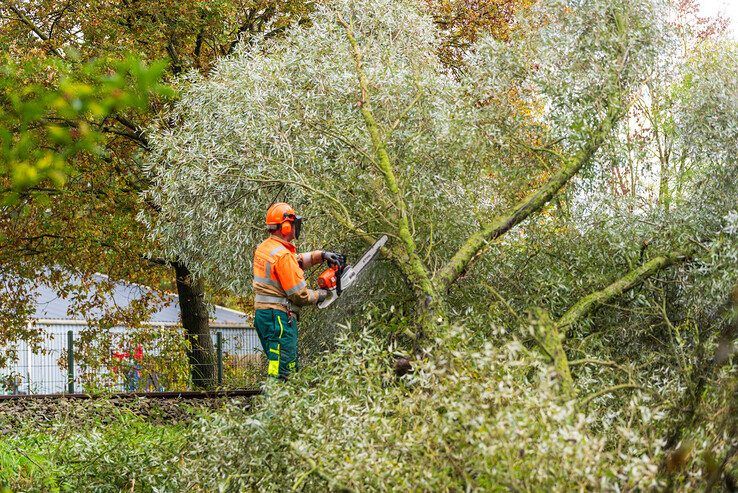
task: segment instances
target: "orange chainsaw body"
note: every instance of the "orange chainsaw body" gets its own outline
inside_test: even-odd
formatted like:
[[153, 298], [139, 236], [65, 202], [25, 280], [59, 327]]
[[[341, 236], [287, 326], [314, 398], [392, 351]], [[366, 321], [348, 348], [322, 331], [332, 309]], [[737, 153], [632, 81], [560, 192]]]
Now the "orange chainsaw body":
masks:
[[336, 288], [338, 284], [338, 276], [339, 266], [332, 266], [327, 269], [321, 273], [317, 280], [318, 286], [322, 289], [330, 290]]

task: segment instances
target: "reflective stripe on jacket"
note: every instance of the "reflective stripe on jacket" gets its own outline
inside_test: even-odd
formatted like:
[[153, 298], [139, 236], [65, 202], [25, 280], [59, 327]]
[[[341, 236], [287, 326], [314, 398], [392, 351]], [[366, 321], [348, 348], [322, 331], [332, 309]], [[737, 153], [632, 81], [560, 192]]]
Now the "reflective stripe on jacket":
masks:
[[323, 252], [320, 250], [310, 252], [302, 253], [297, 255], [298, 265], [304, 270], [313, 266], [321, 264], [323, 261]]
[[317, 264], [318, 253], [322, 262], [322, 252], [312, 252], [298, 256], [294, 245], [273, 235], [261, 243], [255, 251], [253, 264], [254, 272], [253, 287], [254, 291], [255, 309], [267, 309], [271, 308], [286, 311], [299, 307], [317, 303], [318, 297], [317, 291], [308, 289], [304, 277], [303, 269], [298, 262], [305, 268]]

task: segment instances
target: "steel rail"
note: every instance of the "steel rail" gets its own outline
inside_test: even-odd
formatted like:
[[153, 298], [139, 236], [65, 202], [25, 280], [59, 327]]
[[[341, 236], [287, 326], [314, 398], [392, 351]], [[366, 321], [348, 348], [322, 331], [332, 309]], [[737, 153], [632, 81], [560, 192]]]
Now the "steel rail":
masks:
[[178, 392], [174, 391], [160, 392], [149, 392], [113, 393], [109, 394], [105, 393], [95, 394], [81, 393], [27, 394], [0, 395], [0, 401], [6, 400], [39, 399], [107, 399], [134, 398], [171, 399], [209, 399], [233, 397], [252, 397], [262, 394], [262, 389], [242, 389], [238, 390], [222, 391], [223, 390], [202, 391], [186, 391]]

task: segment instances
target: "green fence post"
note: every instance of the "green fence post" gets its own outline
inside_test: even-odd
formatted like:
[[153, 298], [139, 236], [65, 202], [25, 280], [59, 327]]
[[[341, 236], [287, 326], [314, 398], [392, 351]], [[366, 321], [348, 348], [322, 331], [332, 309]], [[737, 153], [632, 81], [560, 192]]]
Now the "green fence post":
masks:
[[68, 385], [68, 393], [72, 394], [75, 392], [74, 385], [74, 362], [73, 331], [69, 330], [67, 333], [67, 355], [68, 373], [67, 377]]
[[222, 332], [218, 331], [216, 334], [216, 343], [217, 365], [217, 380], [218, 386], [222, 386], [223, 382], [223, 364], [222, 341]]

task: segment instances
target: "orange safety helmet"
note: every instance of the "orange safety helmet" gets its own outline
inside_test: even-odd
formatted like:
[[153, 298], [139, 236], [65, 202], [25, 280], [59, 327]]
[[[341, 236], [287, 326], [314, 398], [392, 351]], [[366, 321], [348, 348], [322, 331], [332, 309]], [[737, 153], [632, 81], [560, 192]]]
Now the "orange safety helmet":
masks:
[[285, 236], [292, 232], [294, 224], [295, 238], [299, 238], [301, 227], [302, 217], [297, 215], [292, 207], [286, 203], [281, 202], [271, 205], [267, 211], [266, 218], [267, 229], [275, 231], [281, 224], [280, 231]]

